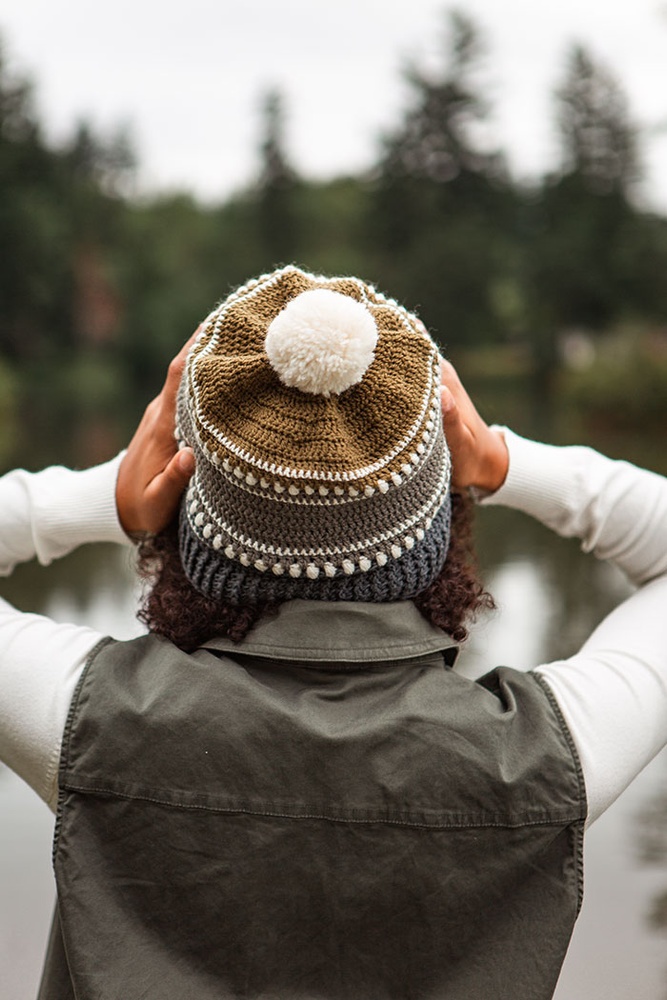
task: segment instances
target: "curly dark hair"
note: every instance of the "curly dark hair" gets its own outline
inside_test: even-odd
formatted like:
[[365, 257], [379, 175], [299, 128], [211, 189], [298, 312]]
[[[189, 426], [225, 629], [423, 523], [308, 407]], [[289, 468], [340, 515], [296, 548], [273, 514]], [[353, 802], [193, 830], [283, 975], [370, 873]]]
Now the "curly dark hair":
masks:
[[450, 543], [446, 561], [440, 573], [430, 585], [413, 599], [415, 605], [430, 623], [444, 630], [457, 642], [464, 642], [468, 636], [468, 627], [482, 610], [492, 610], [496, 607], [493, 597], [485, 588], [479, 574], [474, 545], [474, 504], [469, 495], [454, 492], [452, 496], [452, 510]]
[[[214, 602], [197, 591], [185, 576], [179, 555], [178, 522], [176, 517], [165, 530], [139, 542], [137, 563], [139, 575], [146, 585], [138, 616], [151, 632], [164, 636], [186, 652], [190, 652], [215, 635], [226, 636], [236, 642], [241, 641], [261, 617], [277, 612], [278, 604], [267, 603], [250, 606], [236, 606]], [[480, 610], [494, 608], [493, 598], [485, 589], [478, 575], [473, 544], [473, 503], [466, 495], [455, 493], [452, 497], [451, 541], [446, 562], [439, 576], [422, 592], [414, 598], [414, 603], [429, 622], [443, 629], [457, 642], [463, 642], [468, 636], [468, 625]]]

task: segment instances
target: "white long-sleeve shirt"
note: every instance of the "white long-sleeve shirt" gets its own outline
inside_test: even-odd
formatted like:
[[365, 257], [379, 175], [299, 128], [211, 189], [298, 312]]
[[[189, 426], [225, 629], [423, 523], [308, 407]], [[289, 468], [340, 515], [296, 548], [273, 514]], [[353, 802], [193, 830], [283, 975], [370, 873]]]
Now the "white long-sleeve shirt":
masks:
[[[505, 485], [483, 503], [508, 506], [529, 513], [564, 537], [580, 537], [584, 550], [616, 563], [639, 589], [602, 622], [574, 657], [535, 667], [553, 691], [581, 758], [589, 805], [588, 823], [600, 815], [667, 741], [667, 479], [580, 447], [558, 448], [529, 441], [505, 431], [511, 461]], [[23, 613], [0, 599], [0, 758], [28, 782], [53, 810], [57, 800], [57, 774], [62, 736], [71, 699], [88, 654], [103, 635], [88, 627], [58, 624], [42, 616]], [[55, 467], [33, 475], [19, 470], [0, 479], [0, 573], [9, 574], [17, 563], [36, 557], [45, 565], [80, 544], [93, 541], [127, 541], [118, 522], [115, 504], [115, 484], [120, 459], [81, 473]]]

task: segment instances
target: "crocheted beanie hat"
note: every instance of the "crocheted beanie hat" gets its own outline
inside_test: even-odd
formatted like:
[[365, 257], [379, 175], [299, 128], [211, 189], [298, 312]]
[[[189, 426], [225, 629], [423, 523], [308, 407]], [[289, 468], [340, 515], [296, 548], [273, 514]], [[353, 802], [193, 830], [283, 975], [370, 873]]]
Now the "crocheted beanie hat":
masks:
[[199, 592], [217, 601], [235, 605], [285, 601], [295, 598], [384, 602], [411, 598], [428, 586], [442, 569], [448, 549], [450, 512], [450, 459], [441, 424], [439, 397], [439, 351], [419, 319], [356, 278], [314, 276], [291, 265], [247, 283], [235, 291], [207, 317], [188, 356], [178, 395], [176, 439], [194, 448], [197, 468], [181, 506], [179, 535], [182, 567]]

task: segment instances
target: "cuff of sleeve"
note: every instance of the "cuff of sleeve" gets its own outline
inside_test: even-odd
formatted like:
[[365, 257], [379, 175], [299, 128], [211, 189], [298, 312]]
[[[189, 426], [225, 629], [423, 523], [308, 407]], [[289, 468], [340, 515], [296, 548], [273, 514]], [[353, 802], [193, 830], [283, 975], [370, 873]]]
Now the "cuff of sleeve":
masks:
[[40, 562], [44, 564], [82, 544], [94, 542], [130, 543], [119, 522], [116, 504], [115, 491], [119, 468], [124, 451], [111, 461], [83, 471], [60, 470], [57, 484], [52, 481], [38, 499], [38, 518], [46, 545], [38, 546], [37, 555]]
[[589, 453], [589, 449], [560, 447], [532, 441], [522, 437], [507, 428], [502, 428], [509, 454], [509, 467], [506, 482], [495, 492], [479, 500], [483, 506], [499, 505], [520, 510], [533, 516], [556, 528], [569, 518], [577, 492], [580, 469], [580, 460], [584, 460], [584, 452]]

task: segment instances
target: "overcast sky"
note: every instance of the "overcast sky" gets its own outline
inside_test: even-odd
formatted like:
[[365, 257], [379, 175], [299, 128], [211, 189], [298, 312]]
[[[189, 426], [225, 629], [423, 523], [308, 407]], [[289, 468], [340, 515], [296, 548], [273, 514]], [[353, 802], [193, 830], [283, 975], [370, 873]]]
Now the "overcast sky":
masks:
[[[372, 163], [380, 133], [398, 120], [407, 95], [399, 73], [408, 59], [435, 60], [441, 44], [445, 5], [435, 0], [336, 0], [323, 5], [314, 0], [190, 0], [184, 3], [127, 0], [99, 4], [89, 0], [0, 0], [0, 31], [11, 66], [35, 80], [39, 112], [54, 139], [68, 134], [79, 117], [89, 118], [103, 131], [129, 124], [140, 160], [142, 190], [186, 188], [215, 201], [249, 182], [256, 172], [260, 97], [272, 85], [281, 88], [286, 101], [288, 147], [296, 167], [307, 176], [325, 176], [362, 169]], [[649, 204], [667, 210], [667, 0], [480, 0], [457, 5], [475, 17], [488, 39], [488, 89], [495, 106], [494, 138], [505, 150], [518, 177], [533, 176], [554, 163], [552, 92], [563, 71], [565, 54], [571, 42], [581, 41], [613, 70], [627, 91], [634, 119], [646, 129], [643, 147], [646, 170], [645, 197]]]

